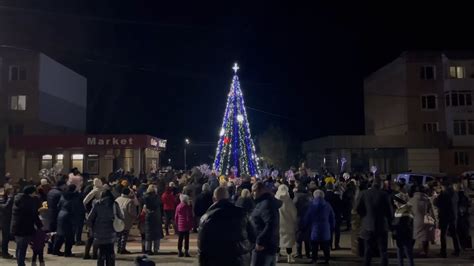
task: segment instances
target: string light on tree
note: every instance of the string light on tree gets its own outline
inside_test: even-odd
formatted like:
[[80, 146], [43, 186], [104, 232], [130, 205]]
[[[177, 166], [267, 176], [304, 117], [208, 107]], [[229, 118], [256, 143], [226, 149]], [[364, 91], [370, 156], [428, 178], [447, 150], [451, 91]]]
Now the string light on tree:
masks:
[[237, 176], [244, 174], [255, 176], [258, 172], [258, 164], [255, 150], [255, 146], [251, 137], [249, 124], [239, 80], [237, 73], [239, 67], [236, 62], [232, 67], [234, 74], [228, 96], [222, 126], [219, 135], [219, 140], [217, 146], [213, 169], [223, 174], [229, 175], [231, 169], [235, 169], [231, 172]]

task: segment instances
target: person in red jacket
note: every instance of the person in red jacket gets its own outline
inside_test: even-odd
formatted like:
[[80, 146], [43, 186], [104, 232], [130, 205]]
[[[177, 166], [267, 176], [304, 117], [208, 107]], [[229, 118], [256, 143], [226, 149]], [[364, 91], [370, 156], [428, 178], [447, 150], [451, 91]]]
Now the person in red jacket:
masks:
[[188, 196], [184, 194], [180, 194], [180, 199], [181, 203], [177, 207], [175, 214], [175, 221], [177, 225], [177, 229], [179, 237], [178, 242], [178, 256], [183, 257], [182, 247], [183, 245], [183, 238], [185, 243], [185, 250], [184, 257], [190, 257], [189, 250], [189, 233], [193, 226], [193, 220], [192, 207]]
[[162, 193], [161, 200], [162, 200], [165, 219], [165, 227], [166, 235], [169, 236], [169, 227], [172, 222], [173, 226], [174, 231], [175, 229], [175, 235], [176, 233], [176, 227], [174, 218], [177, 202], [177, 198], [174, 192], [174, 188], [175, 184], [171, 181], [163, 194]]

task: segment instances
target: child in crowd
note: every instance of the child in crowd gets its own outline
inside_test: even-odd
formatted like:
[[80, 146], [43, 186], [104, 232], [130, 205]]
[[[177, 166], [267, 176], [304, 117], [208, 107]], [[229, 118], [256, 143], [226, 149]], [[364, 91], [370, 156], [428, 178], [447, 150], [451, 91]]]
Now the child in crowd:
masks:
[[46, 201], [42, 203], [42, 207], [38, 209], [39, 217], [43, 224], [43, 228], [38, 228], [30, 242], [33, 253], [32, 262], [32, 266], [36, 266], [37, 259], [39, 261], [39, 266], [45, 266], [44, 255], [44, 248], [46, 244], [49, 239], [48, 230], [49, 232], [49, 226], [50, 222], [48, 218], [48, 206]]
[[[175, 221], [177, 225], [177, 229], [179, 237], [178, 242], [178, 256], [181, 257], [185, 256], [186, 257], [190, 257], [189, 250], [189, 233], [193, 226], [193, 217], [191, 204], [188, 196], [182, 193], [179, 197], [181, 202], [176, 208], [175, 217]], [[185, 245], [184, 250], [185, 248], [185, 253], [182, 252], [183, 240]]]

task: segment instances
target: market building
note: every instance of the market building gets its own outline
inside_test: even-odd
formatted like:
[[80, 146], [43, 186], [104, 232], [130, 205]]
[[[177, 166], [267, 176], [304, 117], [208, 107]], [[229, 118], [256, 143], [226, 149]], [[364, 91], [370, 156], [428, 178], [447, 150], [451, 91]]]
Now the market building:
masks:
[[404, 52], [397, 59], [381, 68], [364, 80], [364, 93], [365, 135], [357, 136], [329, 136], [305, 142], [303, 148], [309, 166], [314, 169], [325, 168], [335, 173], [346, 171], [367, 172], [373, 164], [383, 173], [394, 173], [406, 171], [433, 173], [443, 173], [455, 175], [472, 169], [472, 160], [474, 156], [474, 109], [473, 102], [474, 78], [474, 54], [470, 53], [426, 51], [422, 52]]
[[160, 154], [166, 147], [166, 140], [159, 139], [148, 135], [65, 135], [43, 136], [36, 135], [32, 136], [21, 136], [11, 137], [9, 141], [10, 152], [7, 155], [7, 169], [14, 175], [32, 177], [37, 176], [39, 170], [44, 168], [49, 169], [58, 163], [65, 169], [78, 168], [79, 171], [94, 176], [106, 177], [112, 172], [121, 169], [138, 174], [142, 172], [156, 171], [158, 169]]
[[47, 168], [60, 163], [66, 173], [72, 166], [90, 174], [105, 176], [112, 171], [123, 169], [127, 171], [134, 170], [137, 175], [142, 171], [146, 172], [159, 167], [159, 153], [166, 148], [166, 140], [144, 135], [86, 135], [87, 93], [87, 79], [42, 53], [16, 47], [0, 46], [0, 180], [8, 171], [15, 180], [23, 177], [37, 179], [39, 170], [43, 168]]

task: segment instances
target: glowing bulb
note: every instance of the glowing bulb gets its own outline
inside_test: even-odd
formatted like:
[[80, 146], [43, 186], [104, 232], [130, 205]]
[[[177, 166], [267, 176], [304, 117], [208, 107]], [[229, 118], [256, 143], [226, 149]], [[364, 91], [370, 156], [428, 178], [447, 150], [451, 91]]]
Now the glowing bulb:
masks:
[[225, 132], [224, 128], [221, 128], [221, 130], [219, 134], [219, 136], [223, 136]]
[[237, 121], [240, 123], [242, 123], [244, 119], [243, 117], [244, 116], [240, 114], [238, 115], [237, 116]]

